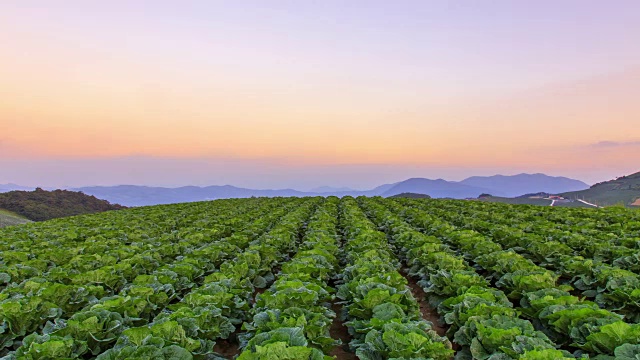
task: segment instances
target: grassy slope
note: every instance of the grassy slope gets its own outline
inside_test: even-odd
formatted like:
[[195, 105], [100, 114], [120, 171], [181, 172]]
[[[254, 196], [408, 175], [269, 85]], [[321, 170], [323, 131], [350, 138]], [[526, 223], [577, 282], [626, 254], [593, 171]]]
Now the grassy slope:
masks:
[[576, 201], [572, 202], [556, 202], [556, 204], [554, 204], [554, 207], [565, 207], [582, 208], [586, 208], [595, 209], [595, 207]]
[[629, 206], [640, 198], [640, 172], [613, 180], [597, 184], [588, 189], [580, 191], [564, 193], [563, 196], [573, 199], [578, 198], [602, 206], [607, 206], [621, 204]]
[[27, 219], [9, 211], [2, 209], [0, 209], [0, 228], [2, 227], [22, 224], [31, 222], [31, 221]]

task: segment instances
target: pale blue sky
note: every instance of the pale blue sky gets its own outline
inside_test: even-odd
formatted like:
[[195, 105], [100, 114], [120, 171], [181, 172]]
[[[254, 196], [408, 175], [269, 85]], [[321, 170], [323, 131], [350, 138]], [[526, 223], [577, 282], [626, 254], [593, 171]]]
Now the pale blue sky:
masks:
[[[365, 187], [410, 176], [457, 179], [476, 174], [538, 172], [575, 177], [592, 183], [636, 170], [628, 159], [640, 156], [638, 121], [640, 117], [640, 1], [622, 1], [148, 1], [19, 0], [0, 2], [0, 134], [0, 181], [47, 186], [135, 183], [174, 185], [229, 183], [255, 187], [309, 187], [326, 184]], [[605, 141], [617, 142], [623, 146], [590, 146]], [[161, 168], [180, 168], [160, 177]]]

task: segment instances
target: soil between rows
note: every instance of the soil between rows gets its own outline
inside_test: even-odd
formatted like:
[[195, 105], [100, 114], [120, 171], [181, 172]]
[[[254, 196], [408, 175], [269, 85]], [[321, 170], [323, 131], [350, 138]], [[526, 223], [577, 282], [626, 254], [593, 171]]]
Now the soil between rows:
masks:
[[357, 360], [358, 358], [355, 354], [349, 350], [349, 343], [351, 339], [348, 329], [340, 319], [340, 314], [342, 310], [342, 306], [336, 303], [332, 304], [332, 309], [336, 314], [336, 315], [330, 328], [330, 336], [335, 339], [338, 339], [342, 341], [342, 345], [336, 346], [329, 354], [330, 356], [334, 356], [339, 360]]
[[236, 339], [236, 332], [228, 339], [221, 339], [217, 341], [215, 345], [213, 350], [220, 355], [228, 359], [234, 359], [232, 358], [240, 353], [238, 341]]
[[401, 273], [407, 280], [412, 293], [416, 300], [418, 301], [421, 314], [424, 319], [432, 323], [432, 328], [437, 334], [441, 336], [446, 337], [447, 328], [443, 327], [440, 322], [440, 317], [436, 310], [432, 308], [426, 299], [427, 296], [422, 287], [418, 285], [415, 279], [407, 274], [407, 269], [402, 269]]

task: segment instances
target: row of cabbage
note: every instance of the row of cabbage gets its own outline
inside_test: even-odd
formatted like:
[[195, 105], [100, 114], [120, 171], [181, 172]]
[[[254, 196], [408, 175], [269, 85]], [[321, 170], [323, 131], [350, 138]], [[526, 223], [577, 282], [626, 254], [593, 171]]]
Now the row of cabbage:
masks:
[[573, 209], [553, 207], [527, 206], [514, 206], [505, 204], [482, 202], [438, 201], [429, 201], [434, 208], [449, 211], [450, 215], [457, 214], [468, 219], [470, 228], [486, 228], [501, 224], [518, 231], [533, 236], [540, 235], [549, 240], [553, 240], [565, 243], [581, 253], [584, 257], [597, 259], [610, 264], [618, 259], [637, 254], [640, 244], [640, 218], [637, 211], [615, 208], [597, 209]]
[[[640, 235], [640, 213], [631, 209], [620, 207], [610, 207], [597, 209], [591, 208], [545, 207], [530, 205], [519, 205], [517, 214], [512, 213], [513, 217], [522, 221], [534, 223], [544, 219], [544, 226], [560, 230], [567, 230], [575, 233], [576, 228], [580, 230], [576, 233], [585, 235], [590, 238], [603, 239], [614, 236], [616, 245], [623, 245], [637, 248], [637, 240]], [[513, 209], [512, 205], [486, 202], [471, 202], [468, 208], [470, 212], [479, 209], [499, 209], [506, 211]]]
[[242, 326], [245, 331], [240, 337], [240, 342], [244, 350], [238, 359], [323, 359], [330, 358], [326, 354], [340, 342], [331, 338], [329, 331], [336, 314], [331, 310], [331, 304], [334, 299], [334, 292], [329, 283], [334, 276], [338, 266], [339, 240], [337, 233], [338, 198], [330, 197], [319, 207], [307, 225], [302, 243], [298, 247], [296, 255], [289, 261], [283, 264], [277, 279], [269, 289], [258, 295], [252, 310], [253, 318]]
[[[561, 211], [554, 211], [550, 208], [542, 208], [543, 213], [542, 217], [562, 227], [570, 228], [578, 227], [585, 233], [599, 238], [598, 234], [613, 234], [621, 240], [620, 244], [625, 244], [627, 239], [637, 239], [630, 242], [635, 242], [640, 236], [640, 213], [632, 209], [628, 209], [620, 207], [609, 207], [595, 210], [591, 208], [585, 209], [568, 209]], [[541, 209], [530, 208], [530, 215]], [[633, 246], [637, 248], [637, 244]]]
[[[181, 212], [152, 217], [165, 217], [173, 229], [173, 238], [166, 240], [181, 247], [182, 251], [147, 270], [134, 270], [130, 280], [123, 284], [117, 294], [104, 296], [104, 280], [98, 277], [94, 279], [95, 283], [81, 284], [52, 281], [46, 277], [29, 279], [18, 285], [15, 289], [25, 289], [26, 293], [13, 294], [1, 303], [5, 339], [13, 337], [13, 343], [6, 341], [5, 346], [18, 346], [18, 350], [10, 354], [7, 358], [70, 358], [95, 356], [110, 348], [125, 329], [131, 330], [163, 317], [172, 321], [178, 318], [193, 325], [194, 319], [208, 320], [218, 324], [216, 309], [194, 309], [195, 299], [205, 302], [194, 287], [203, 282], [207, 282], [215, 275], [215, 271], [231, 264], [237, 256], [284, 214], [301, 204], [302, 200], [286, 200], [281, 209], [277, 209], [278, 203], [258, 201], [256, 205], [240, 206], [234, 211], [223, 212], [224, 220], [216, 222], [231, 230], [224, 232], [225, 238], [220, 238], [207, 231], [197, 232], [201, 225], [192, 214], [185, 216], [191, 220], [180, 224]], [[73, 307], [63, 309], [53, 302], [54, 298]], [[97, 293], [78, 299], [76, 294], [86, 294], [88, 288]], [[156, 236], [165, 238], [172, 232], [166, 228]], [[22, 339], [21, 346], [15, 340], [32, 331], [38, 331]], [[216, 215], [201, 211], [202, 218]], [[158, 212], [158, 208], [134, 209]], [[201, 204], [193, 209], [202, 211], [205, 204]], [[172, 211], [172, 207], [163, 207], [161, 211]], [[44, 284], [48, 285], [41, 289], [33, 284]], [[168, 321], [164, 330], [173, 331], [170, 327]], [[111, 267], [109, 274], [118, 273]], [[199, 347], [207, 348], [211, 344], [203, 344]], [[164, 251], [164, 247], [158, 247], [157, 251]], [[25, 325], [24, 319], [32, 318]], [[203, 222], [212, 225], [211, 221], [207, 220]]]
[[278, 223], [267, 233], [250, 242], [247, 249], [221, 265], [219, 270], [206, 277], [202, 286], [194, 289], [179, 302], [170, 306], [149, 323], [142, 326], [125, 329], [117, 338], [115, 346], [96, 358], [100, 360], [120, 360], [143, 357], [147, 358], [180, 360], [217, 358], [214, 341], [228, 338], [242, 322], [247, 320], [255, 288], [264, 288], [274, 277], [272, 269], [288, 259], [288, 255], [298, 243], [299, 235], [314, 208], [322, 200], [310, 199], [290, 211], [285, 211]]
[[432, 359], [439, 360], [450, 359], [453, 355], [452, 345], [448, 339], [440, 336], [431, 328], [432, 324], [422, 319], [418, 304], [407, 285], [407, 281], [398, 270], [400, 264], [390, 247], [385, 234], [377, 230], [374, 224], [366, 217], [353, 198], [343, 198], [340, 211], [340, 222], [345, 240], [344, 249], [346, 267], [341, 275], [342, 284], [338, 290], [337, 297], [342, 300], [346, 324], [353, 339], [350, 344], [360, 360], [394, 359]]
[[[522, 243], [545, 241], [551, 249], [558, 245], [562, 248], [557, 252], [562, 255], [570, 254], [635, 272], [640, 271], [640, 237], [630, 237], [622, 239], [611, 233], [602, 234], [598, 237], [582, 234], [579, 226], [565, 229], [550, 228], [547, 220], [524, 220], [512, 215], [515, 209], [499, 207], [490, 211], [480, 209], [470, 210], [465, 208], [465, 203], [454, 201], [445, 201], [438, 203], [433, 203], [432, 210], [445, 217], [457, 226], [475, 230], [484, 234], [509, 241], [516, 247]], [[521, 211], [518, 206], [515, 212]], [[560, 208], [555, 210], [562, 212]], [[620, 245], [621, 241], [626, 245]]]
[[[135, 245], [112, 243], [110, 249], [102, 248], [103, 254], [94, 253], [95, 247], [87, 254], [83, 253], [84, 247], [89, 243], [96, 243], [102, 240], [92, 237], [81, 244], [51, 244], [50, 248], [54, 251], [64, 250], [77, 254], [65, 264], [56, 263], [48, 264], [45, 271], [18, 283], [12, 281], [0, 294], [0, 320], [5, 330], [0, 335], [2, 348], [11, 348], [19, 345], [22, 337], [33, 332], [42, 330], [47, 321], [55, 321], [68, 318], [81, 309], [101, 303], [114, 305], [126, 299], [132, 304], [136, 304], [136, 313], [129, 312], [129, 316], [143, 316], [155, 308], [154, 304], [143, 305], [137, 294], [145, 295], [150, 291], [137, 279], [154, 272], [171, 278], [174, 282], [171, 292], [166, 289], [155, 289], [150, 293], [164, 292], [166, 296], [158, 295], [168, 301], [172, 298], [175, 292], [188, 288], [205, 261], [213, 267], [217, 258], [211, 250], [215, 249], [218, 256], [230, 256], [233, 250], [229, 244], [219, 242], [219, 238], [211, 236], [209, 243], [194, 239], [185, 238], [180, 244], [179, 253], [173, 253], [174, 258], [164, 257], [153, 248], [140, 243]], [[17, 251], [1, 253], [4, 265], [10, 268], [21, 266], [15, 255]], [[86, 220], [84, 216], [70, 221], [75, 224]], [[124, 255], [141, 249], [142, 252], [131, 257]], [[37, 233], [41, 231], [37, 226], [30, 226], [29, 230]], [[141, 227], [157, 228], [152, 224], [139, 223]], [[42, 256], [43, 251], [34, 251], [33, 257]], [[76, 225], [75, 230], [79, 232], [87, 228], [82, 226]], [[175, 256], [189, 255], [176, 261]], [[42, 224], [49, 230], [52, 224]], [[66, 222], [58, 221], [65, 228]], [[75, 265], [86, 264], [84, 268]], [[149, 234], [162, 235], [150, 231]], [[119, 284], [115, 290], [114, 283]], [[160, 246], [161, 251], [167, 249]]]
[[[64, 282], [84, 284], [86, 278], [105, 276], [113, 271], [117, 273], [126, 269], [125, 265], [116, 266], [125, 261], [131, 262], [133, 267], [143, 266], [148, 261], [154, 267], [183, 254], [196, 242], [206, 243], [229, 235], [235, 228], [231, 222], [237, 216], [270, 204], [264, 200], [248, 201], [227, 200], [214, 203], [197, 203], [134, 209], [104, 213], [93, 216], [79, 216], [8, 228], [0, 230], [0, 290], [11, 284], [16, 284], [33, 277], [45, 277], [49, 279]], [[114, 277], [103, 280], [108, 290], [118, 290], [124, 283], [124, 279]], [[105, 266], [115, 266], [102, 271], [97, 271]]]
[[[64, 263], [47, 260], [47, 250], [34, 249], [32, 254], [20, 242], [11, 250], [0, 252], [0, 263], [7, 271], [0, 276], [8, 280], [0, 295], [3, 300], [23, 291], [24, 286], [44, 281], [58, 285], [68, 285], [75, 288], [81, 287], [98, 286], [104, 295], [115, 295], [139, 275], [147, 274], [167, 266], [193, 268], [186, 261], [184, 266], [179, 266], [184, 256], [197, 257], [209, 261], [221, 256], [226, 250], [221, 239], [231, 237], [241, 238], [254, 235], [254, 228], [261, 231], [276, 219], [272, 214], [275, 204], [261, 201], [236, 204], [233, 211], [227, 208], [232, 204], [222, 203], [218, 204], [193, 206], [188, 213], [190, 221], [187, 225], [176, 227], [176, 220], [170, 220], [172, 231], [158, 225], [157, 216], [149, 216], [145, 220], [134, 215], [144, 212], [137, 209], [69, 219], [69, 223], [61, 221], [56, 222], [63, 231], [72, 231], [76, 234], [102, 230], [91, 228], [97, 217], [104, 217], [104, 222], [114, 221], [112, 227], [121, 226], [120, 236], [109, 237], [107, 229], [103, 235], [82, 236], [83, 240], [76, 242], [47, 241], [48, 234], [57, 233], [48, 222], [24, 227], [12, 228], [13, 232], [0, 232], [2, 238], [20, 237], [18, 232], [34, 234], [34, 242], [43, 242], [38, 246], [54, 253], [67, 253], [67, 259]], [[159, 209], [147, 208], [146, 213], [157, 215]], [[250, 227], [246, 225], [248, 220], [261, 219]], [[199, 224], [194, 217], [207, 219], [206, 224]], [[25, 268], [33, 272], [32, 276], [23, 277]], [[32, 266], [37, 262], [43, 264], [38, 271]], [[133, 212], [132, 219], [126, 219], [128, 212]], [[209, 267], [203, 266], [198, 271], [205, 272]], [[213, 215], [201, 210], [213, 209]], [[144, 240], [136, 237], [144, 231]], [[176, 217], [180, 218], [182, 212], [176, 211]], [[135, 229], [129, 229], [131, 223], [136, 224]], [[47, 290], [40, 285], [38, 291]]]
[[420, 279], [419, 284], [423, 287], [431, 305], [435, 308], [449, 327], [447, 334], [460, 347], [455, 359], [566, 359], [570, 354], [557, 350], [556, 345], [542, 332], [536, 330], [531, 322], [521, 318], [504, 292], [491, 286], [488, 280], [480, 275], [460, 257], [436, 237], [426, 235], [418, 231], [394, 214], [398, 209], [392, 211], [374, 200], [359, 198], [360, 203], [374, 221], [388, 234], [400, 257], [409, 267], [408, 275]]
[[[505, 248], [519, 253], [561, 276], [561, 281], [571, 285], [581, 291], [584, 296], [593, 300], [603, 308], [611, 309], [625, 316], [626, 321], [636, 323], [640, 322], [640, 277], [634, 272], [640, 270], [640, 250], [625, 249], [634, 253], [619, 258], [610, 265], [596, 258], [586, 258], [576, 253], [586, 250], [575, 244], [570, 246], [563, 242], [548, 239], [549, 235], [543, 232], [533, 234], [520, 231], [516, 228], [499, 223], [478, 228], [473, 220], [484, 215], [475, 213], [473, 217], [453, 215], [460, 213], [456, 211], [466, 204], [458, 202], [436, 202], [429, 205], [428, 210], [432, 215], [451, 221], [454, 225], [465, 228], [469, 228], [469, 224], [473, 224], [477, 231], [491, 238]], [[607, 249], [615, 246], [606, 243], [595, 241], [588, 247], [602, 249], [593, 251], [597, 254], [610, 253]], [[524, 227], [528, 224], [519, 224]]]
[[[572, 294], [572, 287], [558, 283], [558, 275], [535, 264], [530, 260], [511, 250], [504, 250], [497, 244], [479, 233], [469, 230], [461, 230], [440, 218], [430, 215], [423, 209], [428, 207], [427, 203], [410, 202], [410, 206], [400, 206], [404, 201], [387, 200], [384, 204], [426, 234], [431, 235], [458, 251], [499, 288], [504, 289], [509, 299], [518, 304], [523, 315], [530, 319], [537, 329], [545, 332], [556, 344], [576, 349], [574, 356], [585, 357], [596, 354], [598, 359], [634, 359], [640, 352], [640, 325], [626, 323], [621, 315], [602, 308], [597, 304]], [[454, 278], [461, 274], [453, 273]]]

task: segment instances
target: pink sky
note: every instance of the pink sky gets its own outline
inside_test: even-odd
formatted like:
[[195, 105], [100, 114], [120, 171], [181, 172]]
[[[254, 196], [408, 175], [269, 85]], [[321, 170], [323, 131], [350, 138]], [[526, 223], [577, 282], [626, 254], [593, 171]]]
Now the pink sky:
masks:
[[227, 1], [63, 1], [55, 3], [26, 0], [0, 3], [0, 182], [50, 186], [134, 183], [173, 185], [230, 183], [256, 187], [307, 187], [325, 184], [364, 187], [409, 176], [441, 177], [453, 180], [476, 174], [542, 172], [594, 182], [637, 171], [640, 145], [640, 2], [619, 0], [613, 4], [594, 1], [498, 1], [494, 2], [352, 1], [301, 2]]

